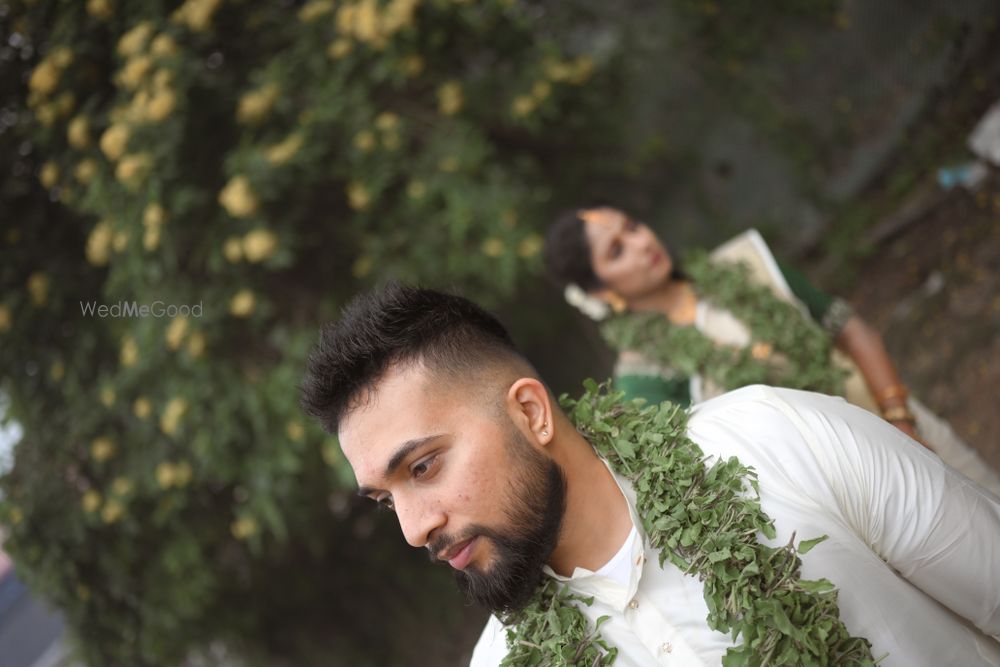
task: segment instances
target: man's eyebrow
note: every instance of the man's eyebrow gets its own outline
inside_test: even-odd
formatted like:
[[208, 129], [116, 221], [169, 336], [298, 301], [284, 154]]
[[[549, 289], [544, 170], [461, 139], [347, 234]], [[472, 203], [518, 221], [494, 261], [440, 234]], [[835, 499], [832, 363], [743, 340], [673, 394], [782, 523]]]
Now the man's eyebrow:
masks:
[[[444, 433], [440, 433], [409, 440], [401, 444], [394, 454], [389, 460], [383, 473], [383, 479], [387, 479], [392, 476], [405, 459], [416, 449], [433, 440], [443, 437]], [[377, 491], [382, 490], [372, 487], [364, 486], [360, 486], [357, 491], [357, 495], [366, 497]]]

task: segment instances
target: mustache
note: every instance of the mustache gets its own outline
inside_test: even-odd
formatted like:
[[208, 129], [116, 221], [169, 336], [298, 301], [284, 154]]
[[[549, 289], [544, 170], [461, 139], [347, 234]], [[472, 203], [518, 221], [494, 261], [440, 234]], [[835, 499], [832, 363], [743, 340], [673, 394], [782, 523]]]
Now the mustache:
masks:
[[426, 546], [428, 552], [428, 556], [431, 562], [441, 562], [438, 558], [438, 554], [449, 552], [453, 547], [474, 537], [481, 536], [496, 540], [497, 533], [490, 528], [477, 524], [473, 524], [454, 535], [443, 534], [433, 537]]

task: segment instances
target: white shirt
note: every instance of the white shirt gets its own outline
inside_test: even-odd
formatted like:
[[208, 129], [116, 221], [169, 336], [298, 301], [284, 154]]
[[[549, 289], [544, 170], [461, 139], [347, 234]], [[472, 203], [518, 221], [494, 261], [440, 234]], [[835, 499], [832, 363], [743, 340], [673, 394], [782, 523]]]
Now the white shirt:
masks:
[[[735, 457], [757, 471], [762, 509], [775, 521], [776, 539], [763, 541], [773, 546], [786, 545], [794, 532], [797, 542], [826, 534], [830, 538], [802, 556], [802, 576], [807, 579], [827, 578], [838, 586], [841, 617], [850, 633], [871, 640], [875, 658], [887, 654], [882, 666], [1000, 666], [1000, 499], [961, 476], [889, 424], [839, 398], [786, 389], [752, 385], [694, 407], [687, 432], [708, 456]], [[619, 650], [616, 667], [718, 665], [732, 642], [728, 635], [708, 629], [701, 582], [666, 562], [661, 570], [657, 552], [649, 548], [634, 509], [635, 495], [627, 481], [618, 477], [636, 528], [644, 538], [634, 544], [628, 587], [580, 568], [565, 580], [572, 592], [594, 597], [594, 605], [581, 607], [592, 624], [602, 614], [612, 617], [600, 629], [601, 635]], [[494, 616], [486, 626], [473, 655], [472, 667], [497, 666], [506, 652], [506, 632]]]

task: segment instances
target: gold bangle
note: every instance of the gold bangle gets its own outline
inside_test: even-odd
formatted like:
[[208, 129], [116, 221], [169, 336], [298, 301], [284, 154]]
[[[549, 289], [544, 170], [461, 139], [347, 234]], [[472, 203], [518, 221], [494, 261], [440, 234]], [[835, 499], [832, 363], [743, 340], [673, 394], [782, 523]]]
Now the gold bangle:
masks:
[[908, 396], [908, 390], [903, 384], [895, 384], [888, 387], [884, 388], [878, 392], [876, 398], [877, 402], [881, 407], [886, 402], [895, 398], [899, 398], [906, 399]]
[[887, 421], [892, 422], [905, 421], [915, 424], [916, 420], [913, 414], [904, 405], [883, 410], [882, 412], [883, 418]]

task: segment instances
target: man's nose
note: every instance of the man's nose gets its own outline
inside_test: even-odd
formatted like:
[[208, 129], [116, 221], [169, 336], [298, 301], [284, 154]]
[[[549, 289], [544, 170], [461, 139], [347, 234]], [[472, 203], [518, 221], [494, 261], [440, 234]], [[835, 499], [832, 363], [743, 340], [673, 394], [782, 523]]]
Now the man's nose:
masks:
[[437, 508], [416, 502], [408, 502], [403, 499], [396, 499], [396, 512], [400, 525], [401, 530], [407, 543], [414, 547], [425, 547], [429, 541], [432, 532], [444, 526], [446, 522], [445, 514]]

